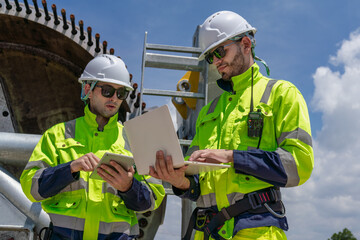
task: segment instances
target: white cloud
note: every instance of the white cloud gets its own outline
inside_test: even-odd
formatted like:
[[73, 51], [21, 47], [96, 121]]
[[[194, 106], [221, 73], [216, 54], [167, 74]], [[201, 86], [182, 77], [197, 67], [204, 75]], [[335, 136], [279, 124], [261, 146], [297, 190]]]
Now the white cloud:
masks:
[[358, 185], [360, 181], [360, 162], [358, 158], [358, 154], [360, 143], [360, 127], [358, 123], [360, 118], [360, 29], [350, 34], [349, 38], [341, 43], [335, 56], [330, 56], [330, 62], [336, 71], [329, 67], [319, 66], [313, 76], [315, 88], [312, 104], [314, 108], [322, 113], [323, 126], [314, 141], [315, 163], [313, 174], [309, 181], [300, 187], [284, 191], [288, 211], [290, 230], [287, 235], [289, 239], [325, 239], [330, 238], [332, 234], [341, 231], [346, 227], [359, 239], [360, 235], [360, 193]]
[[340, 49], [338, 51], [336, 56], [334, 56], [330, 57], [330, 60], [335, 66], [344, 64], [346, 68], [347, 67], [354, 68], [352, 67], [358, 68], [358, 67], [360, 63], [360, 47], [359, 49], [360, 41], [360, 29], [357, 30], [350, 34], [350, 36], [349, 40], [344, 40], [341, 45]]

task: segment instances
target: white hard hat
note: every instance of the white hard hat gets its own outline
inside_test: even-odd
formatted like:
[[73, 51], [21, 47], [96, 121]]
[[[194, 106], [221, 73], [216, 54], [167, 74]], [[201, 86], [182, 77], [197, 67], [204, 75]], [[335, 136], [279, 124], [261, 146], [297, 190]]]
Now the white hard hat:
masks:
[[90, 61], [85, 68], [81, 76], [78, 80], [81, 84], [88, 81], [97, 81], [117, 84], [123, 86], [130, 91], [134, 90], [130, 82], [130, 76], [125, 64], [121, 59], [113, 55], [105, 54], [100, 54]]
[[246, 33], [251, 32], [254, 37], [256, 29], [249, 24], [245, 19], [236, 13], [229, 11], [220, 11], [213, 14], [205, 20], [203, 24], [199, 27], [199, 46], [202, 51], [201, 55], [199, 56], [199, 60], [204, 59], [205, 54], [216, 46], [238, 35]]

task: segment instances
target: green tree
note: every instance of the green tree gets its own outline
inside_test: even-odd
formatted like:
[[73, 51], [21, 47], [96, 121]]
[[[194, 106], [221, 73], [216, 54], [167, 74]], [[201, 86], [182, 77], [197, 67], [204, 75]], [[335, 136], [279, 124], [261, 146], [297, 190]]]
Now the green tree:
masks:
[[346, 228], [344, 228], [342, 232], [337, 233], [333, 234], [331, 238], [327, 240], [357, 240], [351, 232], [351, 231]]

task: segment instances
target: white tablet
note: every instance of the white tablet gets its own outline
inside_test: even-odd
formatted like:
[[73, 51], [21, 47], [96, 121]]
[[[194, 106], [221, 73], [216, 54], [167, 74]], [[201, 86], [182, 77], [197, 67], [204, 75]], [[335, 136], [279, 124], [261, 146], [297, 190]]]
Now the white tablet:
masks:
[[110, 161], [113, 160], [122, 166], [125, 170], [129, 170], [131, 166], [134, 166], [134, 162], [133, 157], [114, 153], [106, 152], [101, 159], [95, 168], [93, 172], [90, 176], [90, 178], [103, 180], [97, 173], [97, 169], [101, 164], [105, 164], [112, 168], [116, 171], [112, 165], [110, 165]]

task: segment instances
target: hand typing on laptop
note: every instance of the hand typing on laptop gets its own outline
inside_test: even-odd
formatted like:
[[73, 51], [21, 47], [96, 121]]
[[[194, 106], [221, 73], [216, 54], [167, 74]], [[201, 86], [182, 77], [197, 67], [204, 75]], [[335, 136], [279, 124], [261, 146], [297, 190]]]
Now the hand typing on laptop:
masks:
[[198, 150], [193, 152], [188, 160], [189, 161], [194, 161], [212, 163], [226, 163], [233, 162], [233, 152], [232, 150], [220, 149], [206, 149], [202, 150]]
[[177, 188], [182, 190], [186, 190], [190, 188], [190, 183], [189, 179], [185, 177], [185, 172], [187, 168], [187, 166], [183, 166], [179, 168], [174, 168], [171, 156], [167, 155], [165, 158], [163, 151], [157, 151], [156, 154], [156, 159], [155, 168], [152, 166], [150, 166], [149, 175], [155, 178], [168, 182], [173, 186]]

